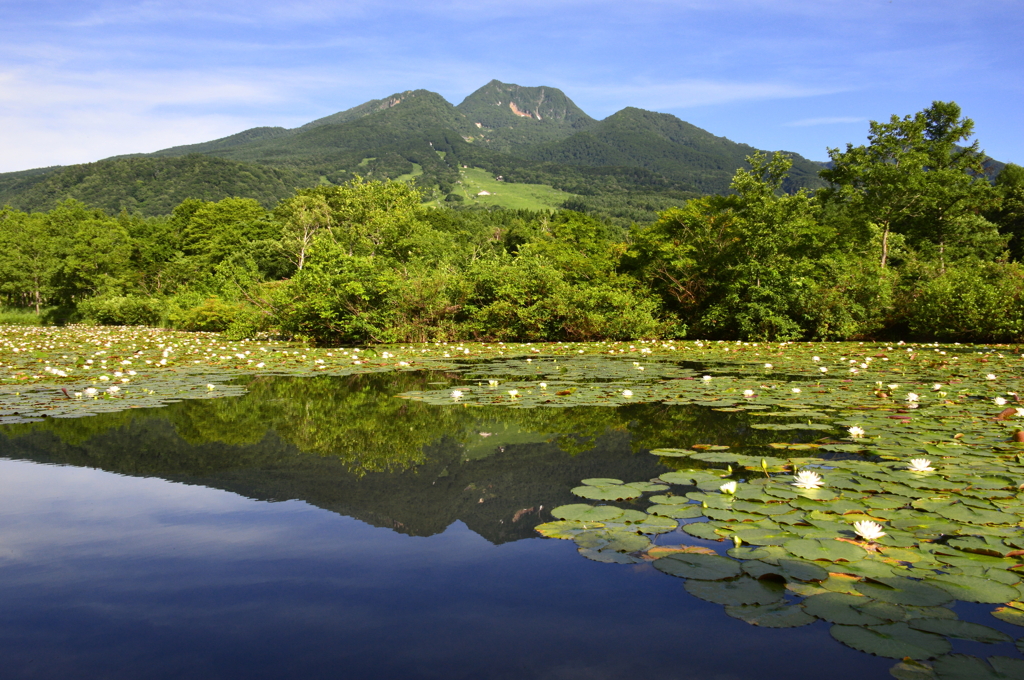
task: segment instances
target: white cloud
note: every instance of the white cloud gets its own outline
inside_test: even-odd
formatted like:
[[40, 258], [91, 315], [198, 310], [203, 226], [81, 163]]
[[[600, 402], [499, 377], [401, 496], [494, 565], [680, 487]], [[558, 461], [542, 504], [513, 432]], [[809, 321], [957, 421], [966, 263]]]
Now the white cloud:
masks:
[[[0, 158], [0, 172], [95, 161], [112, 155], [153, 151], [175, 145], [195, 143], [226, 136], [254, 126], [283, 124], [278, 120], [267, 120], [265, 110], [288, 101], [296, 90], [315, 88], [318, 80], [287, 73], [262, 72], [107, 72], [87, 74], [64, 74], [52, 69], [25, 69], [0, 72], [0, 147], [5, 151]], [[306, 122], [286, 120], [284, 124]]]
[[658, 83], [608, 86], [572, 86], [572, 92], [581, 94], [580, 99], [586, 98], [597, 101], [613, 102], [627, 102], [631, 105], [659, 110], [664, 109], [677, 109], [745, 101], [788, 99], [817, 96], [842, 92], [850, 88], [825, 85], [807, 85], [778, 82], [747, 82], [689, 79], [666, 83]]

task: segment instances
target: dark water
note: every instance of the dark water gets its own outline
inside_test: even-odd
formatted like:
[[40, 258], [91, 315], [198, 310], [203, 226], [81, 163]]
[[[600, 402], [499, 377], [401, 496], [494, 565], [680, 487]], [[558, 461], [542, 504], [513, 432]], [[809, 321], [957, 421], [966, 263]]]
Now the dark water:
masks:
[[[748, 434], [739, 415], [656, 405], [623, 408], [496, 410], [425, 406], [388, 396], [446, 378], [403, 375], [354, 378], [274, 379], [254, 382], [245, 398], [175, 403], [167, 408], [4, 427], [0, 438], [0, 676], [14, 678], [214, 678], [587, 679], [649, 677], [712, 680], [740, 678], [886, 678], [892, 662], [856, 652], [833, 641], [824, 622], [789, 630], [759, 629], [727, 616], [721, 607], [689, 596], [677, 580], [649, 567], [599, 564], [580, 557], [571, 542], [536, 538], [532, 526], [550, 519], [549, 508], [576, 500], [568, 491], [586, 476], [644, 480], [665, 471], [649, 447], [739, 441]], [[677, 533], [658, 536], [658, 543], [680, 543], [685, 538]]]

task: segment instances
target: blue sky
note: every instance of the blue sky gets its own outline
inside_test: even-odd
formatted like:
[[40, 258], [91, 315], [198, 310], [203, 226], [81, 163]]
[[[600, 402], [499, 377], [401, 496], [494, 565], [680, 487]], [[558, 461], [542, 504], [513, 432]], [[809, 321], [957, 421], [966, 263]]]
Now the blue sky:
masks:
[[589, 114], [600, 119], [628, 105], [674, 114], [715, 134], [769, 150], [787, 149], [819, 161], [827, 158], [826, 148], [865, 141], [868, 121], [917, 112], [937, 99], [957, 101], [975, 122], [982, 148], [998, 159], [1024, 164], [1024, 47], [1024, 4], [1019, 0], [618, 0], [475, 0], [360, 2], [266, 2], [262, 0], [96, 1], [0, 0], [0, 172], [97, 160], [104, 157], [214, 139], [258, 125], [295, 126], [366, 101], [408, 89], [429, 88], [455, 103], [493, 78], [519, 84], [559, 86]]

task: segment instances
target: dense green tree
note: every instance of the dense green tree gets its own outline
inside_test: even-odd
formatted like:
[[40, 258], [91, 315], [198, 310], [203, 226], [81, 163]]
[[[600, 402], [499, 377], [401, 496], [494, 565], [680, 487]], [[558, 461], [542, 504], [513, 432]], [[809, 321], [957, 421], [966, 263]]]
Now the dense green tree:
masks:
[[887, 123], [871, 121], [867, 145], [847, 145], [846, 150], [828, 149], [833, 166], [820, 173], [832, 185], [825, 193], [826, 199], [843, 203], [853, 216], [861, 238], [880, 240], [880, 265], [885, 269], [890, 263], [892, 233], [904, 235], [908, 245], [927, 257], [937, 260], [941, 270], [949, 261], [971, 255], [989, 259], [1000, 251], [1004, 243], [993, 224], [979, 215], [991, 197], [991, 188], [983, 173], [983, 155], [975, 142], [967, 146], [962, 144], [973, 135], [973, 120], [961, 117], [961, 108], [954, 103], [936, 101], [929, 107], [911, 116], [892, 116]]

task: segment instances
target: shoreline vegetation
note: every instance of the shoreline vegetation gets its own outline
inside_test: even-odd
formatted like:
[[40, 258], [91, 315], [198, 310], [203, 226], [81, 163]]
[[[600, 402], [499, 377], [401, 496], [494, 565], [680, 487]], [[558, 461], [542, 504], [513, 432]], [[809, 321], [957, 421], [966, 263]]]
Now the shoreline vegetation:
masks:
[[974, 126], [955, 103], [936, 102], [918, 114], [871, 123], [868, 144], [829, 150], [831, 164], [820, 173], [828, 186], [815, 192], [783, 190], [793, 161], [784, 153], [754, 153], [732, 179], [732, 194], [699, 197], [659, 213], [656, 222], [625, 227], [594, 215], [566, 210], [465, 210], [426, 207], [421, 194], [405, 182], [354, 179], [342, 185], [300, 189], [268, 211], [254, 199], [184, 200], [167, 217], [113, 216], [68, 198], [46, 213], [0, 208], [0, 323], [128, 325], [224, 333], [226, 338], [277, 338], [321, 346], [429, 342], [573, 342], [681, 338], [753, 341], [868, 341], [1017, 342], [1024, 338], [1024, 168], [1008, 164], [993, 183], [984, 175], [978, 142], [966, 147]]

